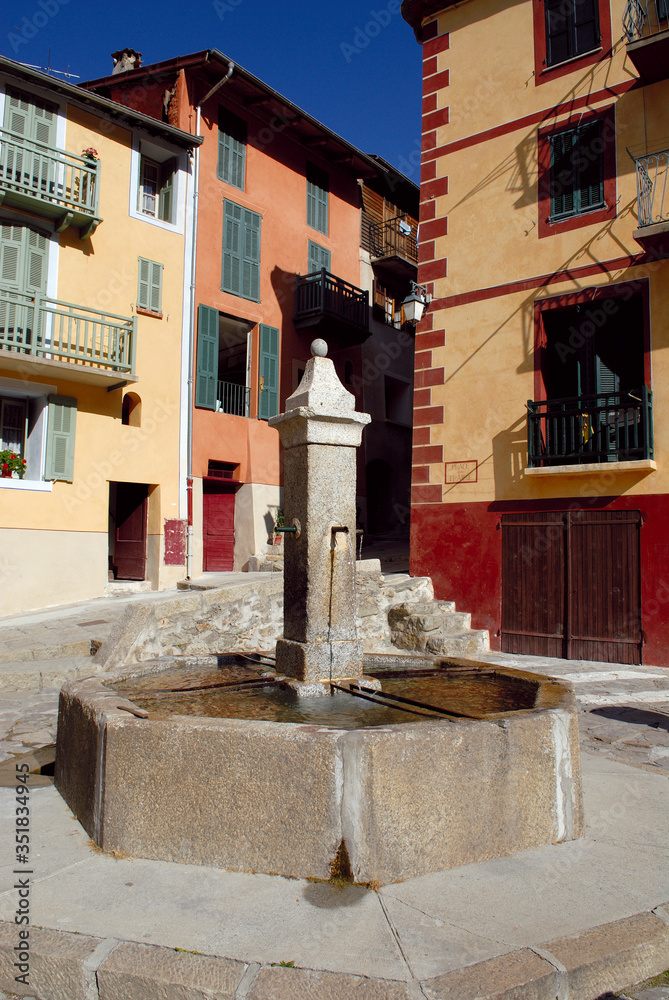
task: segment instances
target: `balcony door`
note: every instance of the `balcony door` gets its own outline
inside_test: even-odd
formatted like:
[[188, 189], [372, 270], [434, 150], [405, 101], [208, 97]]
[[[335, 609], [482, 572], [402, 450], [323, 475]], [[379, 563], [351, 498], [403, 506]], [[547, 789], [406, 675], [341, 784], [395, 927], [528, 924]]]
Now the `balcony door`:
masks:
[[45, 195], [54, 194], [56, 163], [51, 153], [56, 144], [57, 107], [24, 92], [7, 88], [3, 129], [10, 133], [2, 144], [0, 155], [0, 177], [17, 189]]
[[35, 295], [46, 292], [48, 241], [46, 236], [26, 226], [3, 224], [0, 228], [0, 348], [27, 353], [33, 344], [34, 306]]

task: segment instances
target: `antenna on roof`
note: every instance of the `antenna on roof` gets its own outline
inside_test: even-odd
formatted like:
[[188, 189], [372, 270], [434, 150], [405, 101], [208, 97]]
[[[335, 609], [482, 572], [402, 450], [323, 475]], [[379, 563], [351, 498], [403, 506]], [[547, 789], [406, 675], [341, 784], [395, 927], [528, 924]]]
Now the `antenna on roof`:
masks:
[[64, 71], [57, 70], [48, 66], [46, 68], [39, 65], [36, 65], [20, 63], [27, 68], [32, 68], [41, 71], [50, 75], [58, 74], [66, 78], [71, 78], [80, 79], [79, 75], [72, 73], [68, 70]]

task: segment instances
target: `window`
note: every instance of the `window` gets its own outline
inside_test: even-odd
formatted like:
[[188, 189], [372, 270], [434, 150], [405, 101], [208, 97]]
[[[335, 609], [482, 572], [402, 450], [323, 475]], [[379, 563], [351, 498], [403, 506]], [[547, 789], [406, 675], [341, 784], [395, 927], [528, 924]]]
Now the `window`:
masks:
[[0, 397], [0, 451], [9, 450], [17, 454], [20, 458], [24, 458], [24, 445], [26, 430], [26, 401], [21, 399], [6, 399]]
[[245, 177], [245, 155], [247, 135], [247, 123], [227, 110], [219, 108], [219, 136], [217, 174], [219, 179], [239, 189], [244, 191]]
[[604, 206], [602, 122], [596, 121], [584, 126], [560, 132], [550, 137], [551, 155], [551, 219], [558, 219], [591, 211]]
[[0, 450], [10, 449], [27, 461], [23, 481], [35, 483], [44, 480], [63, 480], [72, 482], [73, 475], [76, 413], [77, 403], [76, 399], [54, 395], [56, 387], [20, 380], [0, 378]]
[[162, 279], [163, 265], [159, 263], [145, 259], [139, 257], [139, 272], [137, 306], [137, 310], [147, 312], [162, 318], [161, 306], [162, 288]]
[[141, 214], [170, 223], [174, 223], [174, 176], [177, 162], [173, 158], [160, 163], [142, 154], [140, 160], [140, 176], [138, 209]]
[[602, 223], [616, 216], [616, 178], [615, 163], [616, 137], [614, 108], [612, 106], [602, 112], [574, 116], [559, 126], [540, 129], [538, 135], [539, 193], [539, 239], [573, 228]]
[[598, 47], [600, 42], [598, 7], [597, 0], [545, 0], [546, 65], [549, 67], [589, 52]]
[[195, 406], [248, 418], [250, 409], [250, 392], [249, 385], [252, 323], [220, 313], [217, 309], [200, 304], [198, 312], [197, 366], [195, 400]]
[[330, 251], [309, 240], [308, 249], [308, 274], [320, 271], [323, 267], [329, 272], [331, 271], [331, 255]]
[[329, 183], [327, 174], [319, 168], [311, 164], [307, 164], [306, 176], [307, 180], [307, 225], [320, 232], [327, 235], [328, 231], [328, 199]]
[[279, 413], [279, 329], [261, 324], [259, 330], [259, 385], [258, 418], [267, 419]]
[[222, 290], [253, 301], [260, 301], [260, 258], [261, 236], [261, 216], [225, 199], [224, 206], [222, 269]]

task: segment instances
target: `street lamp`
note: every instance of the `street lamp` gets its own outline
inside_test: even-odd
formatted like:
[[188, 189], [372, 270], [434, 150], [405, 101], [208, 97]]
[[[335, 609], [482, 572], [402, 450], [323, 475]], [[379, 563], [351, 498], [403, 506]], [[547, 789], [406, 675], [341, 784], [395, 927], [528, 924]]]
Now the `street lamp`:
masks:
[[414, 326], [419, 323], [431, 301], [431, 296], [424, 286], [419, 285], [415, 282], [411, 280], [411, 289], [409, 294], [401, 303], [405, 318], [408, 323]]

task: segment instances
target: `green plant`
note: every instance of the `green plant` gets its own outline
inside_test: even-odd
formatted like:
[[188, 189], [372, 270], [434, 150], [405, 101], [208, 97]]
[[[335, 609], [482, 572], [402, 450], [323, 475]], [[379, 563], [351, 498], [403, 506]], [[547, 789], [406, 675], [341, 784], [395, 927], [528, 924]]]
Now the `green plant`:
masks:
[[20, 456], [8, 449], [0, 451], [0, 468], [5, 475], [15, 472], [22, 476], [25, 471], [26, 465], [26, 460], [21, 458]]
[[283, 508], [278, 507], [275, 519], [275, 527], [281, 527], [285, 526], [284, 513]]

